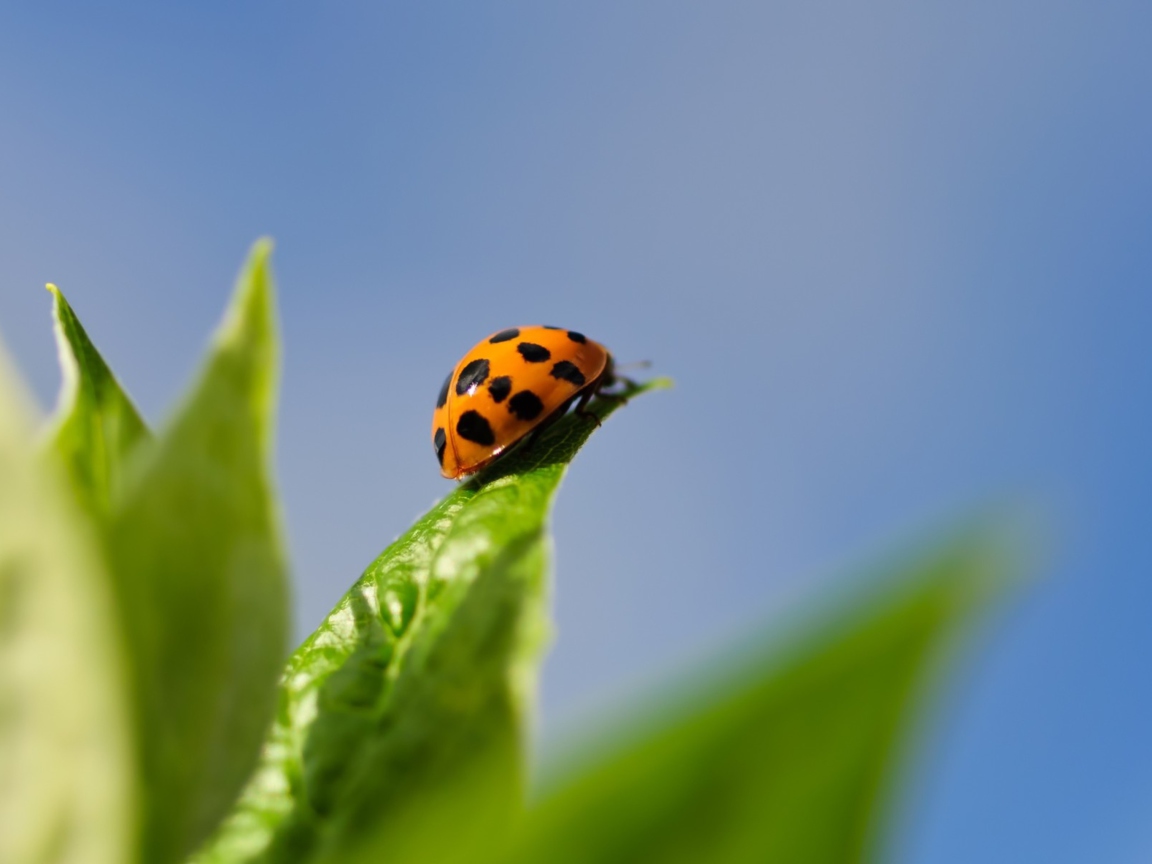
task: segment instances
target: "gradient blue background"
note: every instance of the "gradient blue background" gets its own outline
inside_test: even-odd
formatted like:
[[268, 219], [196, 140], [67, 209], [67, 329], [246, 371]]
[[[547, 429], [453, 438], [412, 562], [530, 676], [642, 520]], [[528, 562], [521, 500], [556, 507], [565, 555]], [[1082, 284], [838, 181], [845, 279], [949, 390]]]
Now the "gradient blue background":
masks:
[[0, 329], [45, 407], [58, 386], [44, 281], [58, 281], [147, 417], [158, 421], [189, 378], [251, 240], [273, 234], [286, 342], [279, 463], [297, 579], [299, 633], [308, 631], [384, 544], [444, 491], [427, 438], [431, 406], [446, 369], [484, 333], [519, 323], [552, 322], [584, 330], [624, 359], [650, 359], [679, 386], [630, 406], [585, 448], [561, 495], [556, 514], [558, 640], [545, 672], [542, 737], [555, 742], [681, 667], [828, 588], [842, 568], [986, 501], [1021, 496], [1045, 510], [1052, 539], [1047, 579], [1003, 615], [962, 679], [933, 741], [932, 770], [917, 789], [894, 848], [899, 862], [1134, 862], [1152, 859], [1152, 696], [1146, 667], [1152, 654], [1152, 351], [1152, 4], [999, 1], [967, 4], [854, 3], [310, 4], [4, 4], [0, 9]]

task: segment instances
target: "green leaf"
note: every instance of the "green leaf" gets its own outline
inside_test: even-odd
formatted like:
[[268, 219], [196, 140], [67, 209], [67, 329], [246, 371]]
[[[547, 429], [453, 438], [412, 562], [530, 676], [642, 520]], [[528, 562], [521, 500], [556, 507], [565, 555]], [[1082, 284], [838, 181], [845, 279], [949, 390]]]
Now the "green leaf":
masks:
[[136, 791], [130, 739], [129, 703], [112, 597], [96, 543], [71, 498], [54, 462], [37, 458], [29, 412], [4, 356], [0, 350], [0, 695], [0, 860], [8, 864], [121, 864], [132, 859]]
[[[568, 464], [595, 426], [586, 418], [569, 414], [526, 447], [511, 452], [471, 481], [461, 484], [380, 555], [320, 627], [292, 656], [282, 681], [278, 717], [260, 769], [237, 810], [199, 862], [346, 860], [384, 848], [390, 860], [436, 860], [505, 831], [523, 804], [522, 739], [535, 684], [537, 662], [549, 631], [546, 607], [549, 543], [545, 528], [551, 501]], [[590, 408], [605, 419], [620, 402], [600, 399]], [[629, 389], [629, 397], [664, 382]]]
[[978, 536], [952, 545], [904, 572], [888, 594], [848, 606], [833, 622], [812, 629], [788, 650], [767, 652], [737, 676], [726, 672], [722, 686], [697, 687], [686, 704], [663, 706], [653, 727], [590, 762], [547, 795], [530, 813], [511, 853], [477, 861], [570, 863], [781, 861], [791, 864], [843, 864], [874, 859], [886, 798], [900, 770], [902, 747], [937, 662], [978, 608], [1004, 583], [1005, 562], [993, 537]]
[[187, 400], [154, 442], [137, 442], [107, 528], [107, 548], [131, 657], [140, 769], [146, 794], [140, 859], [152, 864], [181, 860], [207, 837], [234, 802], [255, 764], [275, 707], [275, 687], [287, 649], [288, 599], [280, 520], [270, 480], [270, 456], [278, 357], [278, 344], [267, 243], [259, 243], [239, 280], [229, 313], [216, 336], [207, 363]]
[[53, 294], [55, 331], [64, 384], [62, 389], [51, 444], [62, 460], [76, 495], [87, 510], [100, 518], [105, 518], [114, 499], [121, 491], [128, 454], [139, 441], [148, 437], [148, 431], [135, 408], [92, 343], [64, 296], [56, 286], [49, 284], [47, 289]]

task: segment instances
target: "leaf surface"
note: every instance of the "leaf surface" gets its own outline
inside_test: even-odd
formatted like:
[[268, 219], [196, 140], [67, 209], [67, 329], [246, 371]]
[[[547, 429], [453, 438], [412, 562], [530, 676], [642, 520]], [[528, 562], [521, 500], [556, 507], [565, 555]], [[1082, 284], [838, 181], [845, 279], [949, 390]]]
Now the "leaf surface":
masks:
[[37, 458], [30, 411], [0, 350], [0, 713], [0, 861], [10, 864], [122, 864], [133, 859], [136, 788], [131, 745], [129, 700], [113, 600], [95, 538], [72, 499], [54, 461]]
[[[538, 660], [549, 631], [546, 608], [549, 541], [545, 528], [552, 499], [568, 463], [595, 427], [588, 419], [569, 414], [527, 446], [510, 452], [474, 479], [461, 484], [380, 555], [318, 629], [292, 656], [282, 681], [278, 717], [260, 768], [238, 809], [198, 862], [352, 861], [385, 848], [390, 860], [442, 860], [503, 833], [520, 810], [523, 797], [523, 732], [532, 701]], [[620, 403], [598, 399], [591, 407], [602, 420]], [[630, 397], [664, 381], [629, 390]]]
[[288, 631], [288, 590], [279, 514], [270, 480], [271, 445], [278, 358], [278, 342], [267, 243], [259, 243], [239, 279], [230, 309], [214, 340], [207, 363], [182, 406], [153, 442], [136, 442], [107, 527], [106, 546], [131, 657], [139, 767], [146, 794], [140, 858], [152, 864], [182, 860], [208, 836], [234, 802], [254, 766], [275, 706], [275, 688], [285, 654]]
[[722, 685], [697, 686], [687, 702], [661, 711], [649, 728], [593, 759], [553, 788], [527, 816], [512, 853], [483, 859], [507, 864], [587, 862], [726, 862], [779, 861], [794, 864], [841, 864], [871, 860], [881, 837], [886, 798], [900, 770], [903, 747], [936, 663], [985, 600], [1004, 584], [1005, 563], [991, 537], [976, 537], [949, 546], [901, 573], [888, 593], [854, 604], [829, 623], [811, 629], [786, 651], [774, 650], [747, 664], [741, 674], [721, 672]]

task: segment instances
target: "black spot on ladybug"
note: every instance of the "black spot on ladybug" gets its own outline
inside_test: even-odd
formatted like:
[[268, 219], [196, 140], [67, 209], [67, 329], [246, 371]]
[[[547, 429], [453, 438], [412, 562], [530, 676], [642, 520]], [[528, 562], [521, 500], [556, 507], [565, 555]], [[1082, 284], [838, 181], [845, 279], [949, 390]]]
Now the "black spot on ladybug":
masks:
[[538, 417], [543, 410], [543, 403], [534, 393], [528, 390], [523, 390], [514, 395], [508, 403], [509, 410], [519, 419], [525, 421], [531, 421]]
[[519, 336], [521, 331], [517, 328], [510, 328], [499, 332], [490, 338], [489, 342], [493, 344], [509, 341]]
[[577, 343], [583, 344], [587, 341], [585, 336], [581, 333], [574, 331], [568, 331], [567, 335], [570, 340]]
[[456, 383], [456, 391], [458, 395], [463, 395], [483, 383], [487, 378], [489, 371], [489, 360], [480, 358], [470, 362], [461, 370]]
[[436, 405], [437, 408], [442, 408], [446, 403], [448, 396], [449, 389], [451, 381], [452, 374], [451, 371], [445, 379], [439, 393]]
[[550, 359], [551, 355], [550, 351], [543, 346], [534, 343], [526, 342], [520, 342], [517, 347], [518, 352], [523, 356], [526, 361], [535, 363], [538, 362], [544, 362]]
[[586, 378], [576, 365], [567, 360], [563, 360], [556, 363], [550, 372], [551, 376], [559, 380], [565, 380], [577, 386], [583, 386], [586, 382]]
[[560, 327], [549, 325], [542, 325], [543, 329], [554, 330], [560, 330], [565, 329]]
[[483, 446], [489, 446], [495, 443], [495, 436], [489, 423], [481, 414], [474, 410], [468, 410], [462, 414], [457, 423], [456, 430], [457, 434], [464, 439]]
[[512, 379], [508, 376], [500, 376], [491, 380], [489, 384], [489, 391], [494, 401], [498, 403], [502, 402], [508, 396], [511, 391], [512, 385]]
[[436, 430], [434, 437], [434, 445], [437, 458], [441, 466], [443, 465], [446, 443], [446, 435], [444, 429], [441, 427]]

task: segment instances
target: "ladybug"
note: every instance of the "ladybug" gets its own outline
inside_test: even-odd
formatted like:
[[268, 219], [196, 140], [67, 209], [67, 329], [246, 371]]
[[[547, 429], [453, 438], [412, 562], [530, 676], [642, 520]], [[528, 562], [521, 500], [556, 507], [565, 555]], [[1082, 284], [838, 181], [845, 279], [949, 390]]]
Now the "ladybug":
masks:
[[510, 447], [564, 414], [578, 398], [577, 412], [584, 414], [583, 408], [592, 397], [615, 381], [613, 358], [604, 346], [575, 331], [545, 325], [507, 328], [489, 336], [466, 353], [443, 383], [432, 418], [432, 442], [444, 477], [456, 480], [484, 468]]

